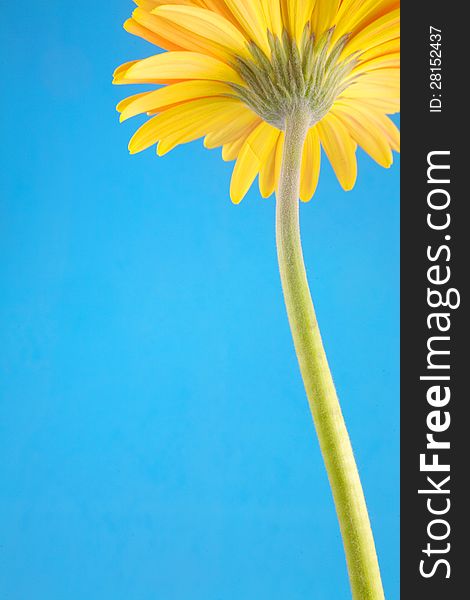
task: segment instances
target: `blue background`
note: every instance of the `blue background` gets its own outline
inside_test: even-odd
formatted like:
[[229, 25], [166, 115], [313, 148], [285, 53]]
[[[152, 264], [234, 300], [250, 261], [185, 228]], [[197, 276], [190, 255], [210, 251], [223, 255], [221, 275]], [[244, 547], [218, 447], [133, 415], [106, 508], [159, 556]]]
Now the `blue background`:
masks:
[[[152, 54], [152, 46], [125, 33], [120, 26], [133, 7], [127, 0], [106, 3], [50, 1], [46, 3], [10, 4], [0, 20], [2, 79], [1, 111], [0, 298], [0, 599], [11, 600], [316, 600], [349, 598], [347, 575], [335, 513], [296, 362], [283, 305], [275, 255], [273, 198], [262, 201], [255, 188], [237, 208], [227, 198], [232, 165], [221, 162], [220, 150], [206, 151], [198, 141], [157, 160], [152, 150], [130, 158], [126, 147], [138, 119], [119, 126], [115, 103], [135, 89], [111, 86], [111, 72], [118, 63]], [[359, 151], [359, 179], [354, 191], [343, 194], [325, 160], [316, 197], [301, 210], [305, 255], [324, 338], [365, 486], [388, 598], [398, 598], [398, 475], [399, 169], [383, 170]]]

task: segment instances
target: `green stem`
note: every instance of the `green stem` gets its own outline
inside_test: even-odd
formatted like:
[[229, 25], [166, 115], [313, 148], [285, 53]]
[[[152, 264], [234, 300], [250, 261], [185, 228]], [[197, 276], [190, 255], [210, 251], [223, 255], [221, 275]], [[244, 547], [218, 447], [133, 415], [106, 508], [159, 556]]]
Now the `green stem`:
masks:
[[279, 265], [287, 312], [302, 376], [334, 499], [346, 556], [353, 600], [383, 600], [384, 596], [376, 552], [364, 496], [349, 437], [339, 403], [323, 345], [311, 297], [304, 264], [300, 237], [299, 216], [299, 191], [302, 148], [309, 125], [309, 114], [301, 110], [287, 119], [280, 182], [277, 197], [276, 220], [276, 236]]

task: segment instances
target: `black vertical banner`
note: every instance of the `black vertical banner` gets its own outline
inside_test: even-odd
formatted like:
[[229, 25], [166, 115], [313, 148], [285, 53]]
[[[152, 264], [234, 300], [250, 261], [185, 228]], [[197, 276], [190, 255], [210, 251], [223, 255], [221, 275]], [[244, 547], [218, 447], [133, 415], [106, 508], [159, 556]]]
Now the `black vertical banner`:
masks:
[[465, 379], [470, 369], [467, 291], [470, 271], [470, 195], [466, 186], [470, 165], [464, 164], [469, 153], [463, 146], [469, 131], [470, 107], [468, 92], [468, 45], [470, 32], [466, 30], [460, 2], [429, 0], [425, 2], [403, 2], [401, 17], [402, 93], [401, 233], [401, 600], [450, 600], [470, 597], [466, 583], [470, 575], [467, 540], [469, 499], [468, 486], [470, 433], [467, 407], [470, 401]]

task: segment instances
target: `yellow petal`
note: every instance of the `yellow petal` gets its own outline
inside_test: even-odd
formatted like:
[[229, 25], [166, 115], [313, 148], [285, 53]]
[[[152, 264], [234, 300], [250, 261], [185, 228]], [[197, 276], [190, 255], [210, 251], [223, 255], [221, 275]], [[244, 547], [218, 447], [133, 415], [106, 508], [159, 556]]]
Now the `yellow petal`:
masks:
[[135, 94], [123, 99], [117, 104], [116, 109], [118, 112], [122, 113], [127, 107], [128, 106], [135, 101], [146, 96], [152, 92], [144, 92], [136, 94]]
[[345, 93], [336, 101], [352, 107], [362, 106], [366, 109], [371, 109], [386, 114], [393, 114], [400, 111], [400, 102], [398, 96], [397, 98], [391, 97], [382, 98], [374, 97], [370, 95], [366, 95], [366, 100], [362, 95], [359, 97], [350, 97]]
[[197, 121], [188, 121], [178, 127], [176, 132], [162, 138], [158, 144], [157, 149], [157, 155], [162, 156], [178, 145], [189, 142], [212, 133], [218, 133], [222, 139], [224, 134], [227, 141], [233, 138], [234, 132], [242, 133], [243, 129], [239, 122], [245, 120], [248, 113], [252, 112], [241, 103], [237, 104], [224, 105], [219, 107], [213, 104], [207, 110], [205, 116]]
[[364, 82], [368, 84], [375, 83], [380, 83], [386, 85], [395, 85], [400, 83], [400, 68], [388, 68], [370, 70], [370, 72], [365, 72], [358, 81], [358, 84], [362, 84]]
[[315, 4], [315, 0], [282, 0], [283, 12], [283, 19], [287, 29], [292, 36], [298, 41], [300, 41], [305, 25], [311, 18], [313, 9]]
[[359, 99], [340, 99], [335, 105], [332, 110], [338, 109], [353, 112], [361, 123], [371, 123], [376, 126], [388, 141], [392, 150], [400, 151], [400, 133], [398, 129], [391, 119], [381, 109], [374, 105], [370, 99], [365, 100]]
[[362, 74], [341, 94], [350, 97], [354, 97], [367, 99], [374, 98], [392, 99], [399, 98], [400, 94], [400, 70], [397, 68], [387, 68], [385, 69], [375, 69]]
[[373, 116], [374, 119], [381, 129], [386, 135], [392, 149], [400, 153], [400, 132], [397, 127], [389, 117], [377, 111], [374, 111]]
[[232, 176], [230, 190], [230, 197], [235, 204], [239, 203], [244, 197], [268, 155], [275, 141], [278, 137], [279, 133], [277, 129], [263, 121], [249, 136], [245, 142], [238, 156]]
[[343, 0], [337, 15], [335, 22], [336, 26], [332, 41], [335, 41], [344, 34], [351, 33], [355, 35], [364, 28], [377, 21], [383, 16], [399, 8], [400, 0]]
[[273, 193], [276, 188], [276, 164], [277, 142], [281, 133], [279, 130], [278, 135], [273, 141], [272, 147], [269, 153], [261, 167], [259, 174], [259, 186], [260, 192], [263, 198], [268, 198]]
[[[237, 27], [238, 22], [228, 8], [224, 0], [200, 0], [200, 6], [201, 6], [223, 16], [233, 24]], [[181, 2], [178, 0], [174, 0], [174, 4], [198, 5], [199, 7], [199, 2], [193, 2], [190, 0], [186, 0], [185, 2]], [[160, 4], [169, 4], [169, 2], [162, 0]]]
[[153, 10], [151, 13], [162, 17], [191, 32], [197, 32], [198, 35], [214, 43], [219, 45], [231, 53], [241, 56], [249, 56], [246, 44], [247, 40], [240, 31], [232, 23], [222, 16], [211, 11], [193, 6], [178, 6], [164, 5]]
[[205, 147], [210, 148], [214, 148], [235, 141], [244, 135], [246, 137], [261, 121], [262, 119], [245, 106], [244, 110], [235, 118], [229, 121], [223, 126], [207, 135], [204, 142]]
[[283, 29], [283, 23], [281, 13], [280, 3], [279, 0], [261, 0], [261, 3], [265, 17], [267, 27], [274, 35], [281, 36]]
[[185, 48], [178, 45], [165, 38], [157, 32], [151, 30], [146, 27], [132, 18], [126, 20], [123, 27], [127, 32], [142, 38], [151, 43], [161, 48], [168, 50], [181, 50]]
[[222, 157], [224, 161], [231, 161], [236, 159], [239, 153], [249, 134], [245, 135], [242, 135], [239, 139], [229, 143], [223, 145], [222, 152]]
[[334, 22], [340, 4], [340, 0], [317, 0], [314, 7], [311, 20], [312, 28], [317, 38], [332, 26]]
[[[133, 18], [136, 22], [150, 31], [170, 42], [174, 46], [172, 50], [187, 50], [204, 54], [208, 54], [225, 61], [229, 56], [227, 50], [207, 37], [200, 35], [198, 30], [191, 30], [159, 15], [154, 14], [138, 8], [133, 11]], [[162, 47], [166, 47], [164, 43]]]
[[114, 70], [113, 75], [113, 83], [117, 84], [120, 83], [131, 66], [135, 65], [139, 61], [133, 60], [135, 61], [129, 61], [120, 65]]
[[360, 62], [352, 71], [353, 75], [369, 72], [380, 69], [386, 69], [395, 68], [398, 70], [400, 66], [400, 53], [396, 53], [394, 54], [388, 54], [376, 57], [371, 59], [364, 62]]
[[[144, 9], [145, 10], [149, 11], [149, 12], [159, 4], [158, 0], [133, 0], [135, 4], [139, 7]], [[167, 1], [170, 5], [171, 1], [171, 0]]]
[[[347, 91], [349, 97], [363, 98], [365, 100], [379, 98], [392, 100], [400, 98], [400, 88], [399, 69], [385, 69], [386, 73], [380, 70], [376, 70], [363, 74], [353, 86], [352, 84]], [[395, 77], [392, 71], [398, 73]]]
[[305, 202], [309, 201], [312, 197], [316, 189], [319, 177], [321, 156], [320, 144], [320, 140], [317, 129], [314, 127], [308, 131], [304, 144], [302, 156], [300, 191], [300, 199]]
[[322, 145], [341, 185], [346, 191], [351, 190], [354, 186], [357, 174], [357, 166], [355, 153], [356, 149], [356, 144], [352, 139], [347, 130], [337, 117], [330, 113], [317, 124], [318, 131]]
[[267, 24], [262, 5], [260, 0], [225, 0], [226, 4], [243, 29], [248, 34], [248, 38], [253, 40], [269, 57], [270, 49], [267, 38]]
[[156, 112], [166, 107], [193, 99], [205, 97], [220, 96], [229, 94], [233, 94], [233, 90], [228, 85], [221, 82], [201, 80], [191, 80], [165, 86], [153, 91], [137, 95], [127, 99], [127, 103], [118, 105], [118, 110], [122, 113], [120, 117], [121, 122], [129, 118], [144, 112]]
[[400, 53], [400, 38], [395, 38], [372, 47], [368, 50], [360, 55], [360, 60], [363, 62], [382, 56]]
[[400, 10], [395, 10], [386, 14], [363, 29], [354, 36], [348, 43], [343, 53], [347, 52], [349, 54], [358, 51], [366, 51], [370, 48], [400, 37]]
[[238, 99], [218, 98], [203, 98], [180, 104], [161, 113], [144, 123], [136, 132], [129, 142], [129, 151], [133, 154], [143, 150], [165, 138], [178, 138], [190, 140], [204, 135], [216, 129], [237, 116], [246, 108]]
[[389, 142], [384, 132], [379, 128], [371, 117], [367, 118], [367, 111], [360, 111], [351, 107], [336, 106], [331, 112], [345, 125], [354, 141], [380, 165], [388, 169], [393, 162], [393, 158]]
[[137, 62], [126, 71], [124, 78], [128, 83], [145, 80], [172, 80], [199, 79], [216, 80], [235, 83], [240, 85], [244, 83], [237, 73], [230, 66], [215, 58], [194, 52], [180, 51], [182, 52], [167, 52], [155, 55]]

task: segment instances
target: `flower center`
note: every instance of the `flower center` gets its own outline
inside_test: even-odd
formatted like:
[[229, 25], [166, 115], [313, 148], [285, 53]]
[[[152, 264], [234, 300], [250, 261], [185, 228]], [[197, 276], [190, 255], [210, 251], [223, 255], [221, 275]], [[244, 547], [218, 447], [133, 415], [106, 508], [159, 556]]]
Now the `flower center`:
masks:
[[271, 53], [270, 59], [254, 42], [250, 42], [249, 47], [252, 59], [237, 57], [234, 66], [247, 85], [230, 84], [237, 96], [265, 121], [281, 130], [285, 128], [286, 117], [298, 110], [307, 110], [311, 116], [311, 125], [315, 124], [327, 114], [335, 100], [353, 81], [355, 77], [348, 77], [357, 62], [357, 54], [340, 61], [340, 56], [349, 39], [348, 33], [332, 44], [333, 27], [316, 39], [307, 22], [299, 45], [285, 29], [280, 38], [267, 31]]

